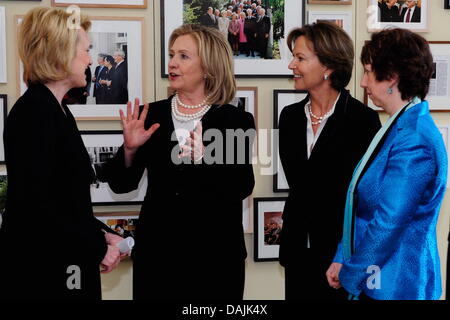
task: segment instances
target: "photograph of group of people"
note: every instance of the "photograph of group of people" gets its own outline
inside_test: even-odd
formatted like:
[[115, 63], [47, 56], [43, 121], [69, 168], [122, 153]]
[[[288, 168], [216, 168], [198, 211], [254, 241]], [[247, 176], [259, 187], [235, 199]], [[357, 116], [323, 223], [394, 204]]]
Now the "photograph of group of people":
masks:
[[218, 29], [229, 42], [233, 50], [234, 56], [238, 58], [259, 59], [280, 59], [279, 47], [278, 40], [283, 36], [284, 22], [284, 1], [276, 0], [190, 0], [184, 0], [184, 9], [183, 22], [197, 24]]
[[421, 14], [422, 0], [378, 0], [379, 14], [379, 22], [389, 22], [412, 23], [421, 23]]
[[71, 89], [65, 96], [65, 102], [68, 104], [94, 105], [109, 104], [126, 104], [129, 99], [128, 90], [128, 74], [127, 57], [126, 52], [127, 48], [126, 33], [119, 34], [113, 33], [90, 33], [93, 44], [91, 51], [97, 52], [95, 61], [86, 68], [85, 72], [87, 85], [83, 87]]

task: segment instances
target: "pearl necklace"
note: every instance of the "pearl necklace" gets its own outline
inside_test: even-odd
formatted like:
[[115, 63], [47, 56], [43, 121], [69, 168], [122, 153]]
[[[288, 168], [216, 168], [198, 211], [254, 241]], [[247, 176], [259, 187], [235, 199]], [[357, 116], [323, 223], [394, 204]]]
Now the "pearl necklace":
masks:
[[332, 110], [328, 111], [325, 115], [321, 116], [317, 116], [313, 114], [311, 107], [311, 105], [308, 106], [308, 111], [311, 117], [312, 117], [318, 120], [317, 122], [311, 121], [312, 125], [318, 125], [320, 124], [332, 114]]
[[179, 98], [178, 92], [177, 94], [176, 92], [175, 96], [177, 104], [187, 109], [195, 109], [200, 108], [206, 105], [206, 101], [208, 100], [209, 96], [206, 96], [204, 100], [200, 103], [198, 105], [194, 105], [194, 106], [184, 104]]
[[200, 111], [192, 114], [185, 114], [178, 110], [176, 97], [173, 97], [171, 102], [172, 112], [172, 113], [176, 120], [180, 121], [181, 122], [186, 122], [194, 120], [202, 117], [208, 112], [211, 107], [211, 105], [204, 105]]

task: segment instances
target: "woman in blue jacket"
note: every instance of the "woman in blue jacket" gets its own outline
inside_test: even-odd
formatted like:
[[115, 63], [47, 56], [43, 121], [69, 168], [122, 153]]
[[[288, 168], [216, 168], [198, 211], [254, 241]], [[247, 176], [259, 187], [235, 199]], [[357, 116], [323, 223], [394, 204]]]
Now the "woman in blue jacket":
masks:
[[390, 117], [376, 135], [353, 175], [347, 194], [342, 242], [339, 246], [334, 261], [327, 272], [327, 280], [334, 289], [343, 286], [352, 298], [391, 299], [398, 300], [439, 299], [442, 293], [440, 271], [440, 261], [437, 248], [436, 225], [446, 186], [447, 174], [447, 156], [441, 135], [430, 115], [426, 99], [433, 70], [433, 60], [427, 41], [415, 33], [402, 29], [390, 29], [376, 33], [363, 49], [361, 59], [365, 71], [361, 84], [375, 104], [383, 109]]

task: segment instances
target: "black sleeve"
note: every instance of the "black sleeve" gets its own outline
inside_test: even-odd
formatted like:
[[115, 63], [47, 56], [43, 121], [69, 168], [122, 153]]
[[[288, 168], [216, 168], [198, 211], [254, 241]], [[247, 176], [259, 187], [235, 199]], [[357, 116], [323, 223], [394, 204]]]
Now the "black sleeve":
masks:
[[[107, 249], [106, 242], [101, 231], [90, 218], [86, 220], [82, 217], [87, 217], [93, 213], [73, 210], [70, 201], [77, 197], [73, 195], [68, 195], [66, 182], [73, 173], [68, 170], [58, 170], [65, 161], [57, 142], [60, 132], [57, 118], [54, 112], [46, 110], [45, 106], [35, 105], [25, 110], [12, 114], [8, 119], [4, 138], [9, 180], [8, 201], [13, 212], [20, 215], [20, 219], [26, 222], [20, 227], [21, 233], [33, 235], [45, 224], [50, 232], [41, 233], [38, 237], [59, 241], [54, 245], [59, 247], [64, 246], [67, 254], [74, 254], [85, 248], [85, 254], [99, 263], [103, 258]], [[24, 237], [24, 241], [30, 237]]]

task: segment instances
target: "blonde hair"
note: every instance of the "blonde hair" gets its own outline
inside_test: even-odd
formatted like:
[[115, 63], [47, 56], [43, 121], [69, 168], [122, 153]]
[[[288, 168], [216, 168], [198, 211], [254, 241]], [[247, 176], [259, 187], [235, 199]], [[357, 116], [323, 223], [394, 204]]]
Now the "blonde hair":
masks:
[[[19, 56], [23, 64], [23, 80], [28, 85], [38, 83], [44, 83], [66, 79], [71, 73], [71, 63], [75, 56], [78, 39], [78, 30], [74, 27], [70, 27], [69, 23], [73, 17], [72, 15], [60, 9], [43, 7], [38, 7], [29, 11], [24, 18], [19, 28], [18, 41], [18, 48]], [[87, 32], [91, 26], [90, 20], [85, 16], [81, 14], [79, 26]]]
[[209, 96], [208, 103], [212, 104], [223, 105], [228, 103], [235, 97], [236, 91], [236, 84], [234, 74], [234, 68], [232, 52], [230, 45], [219, 31], [213, 28], [190, 24], [186, 24], [179, 27], [172, 32], [169, 41], [169, 48], [171, 48], [178, 37], [186, 35], [190, 35], [195, 41], [198, 47], [198, 52], [201, 62], [202, 67], [206, 75], [205, 86], [206, 91]]

